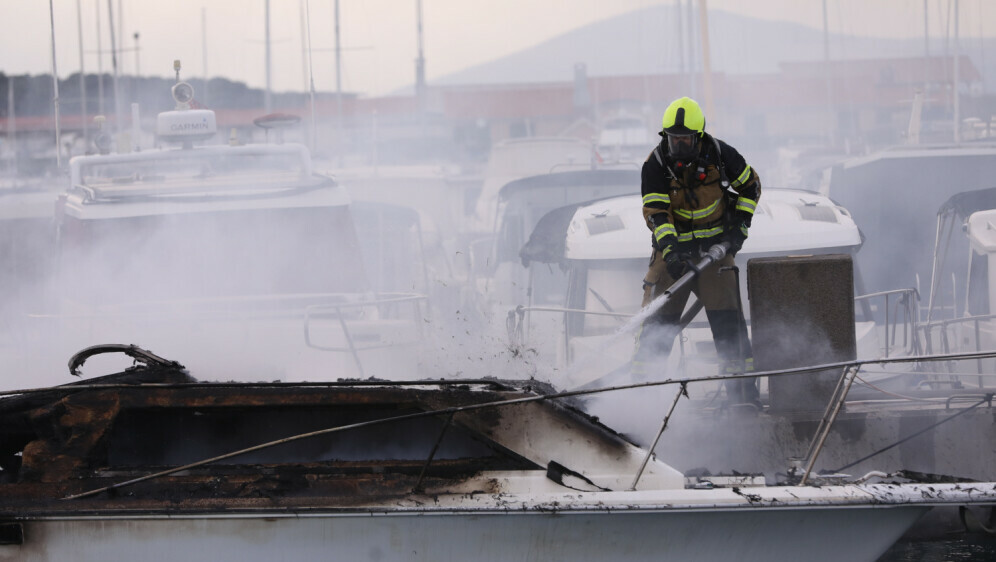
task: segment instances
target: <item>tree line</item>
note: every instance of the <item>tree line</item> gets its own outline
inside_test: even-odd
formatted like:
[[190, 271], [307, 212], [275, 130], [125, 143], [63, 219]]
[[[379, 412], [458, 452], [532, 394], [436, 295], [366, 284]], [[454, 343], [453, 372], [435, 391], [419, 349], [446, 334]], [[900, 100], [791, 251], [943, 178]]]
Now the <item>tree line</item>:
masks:
[[[8, 98], [11, 87], [14, 95], [14, 115], [19, 116], [37, 116], [50, 115], [53, 111], [54, 87], [51, 74], [33, 75], [10, 75], [0, 72], [0, 117], [6, 117], [9, 110]], [[244, 83], [221, 78], [212, 78], [207, 80], [195, 79], [186, 80], [195, 88], [195, 99], [200, 106], [215, 109], [254, 109], [263, 107], [265, 94], [262, 89], [250, 88]], [[135, 101], [146, 111], [156, 112], [172, 109], [174, 105], [170, 91], [176, 80], [156, 77], [119, 76], [118, 89], [126, 107]], [[113, 113], [115, 100], [114, 78], [110, 73], [104, 73], [101, 86], [101, 75], [87, 73], [85, 77], [86, 99], [86, 113], [90, 115]], [[62, 114], [79, 114], [82, 108], [80, 76], [76, 73], [59, 81], [60, 110]], [[272, 97], [274, 107], [301, 107], [307, 103], [308, 94], [296, 92], [284, 93], [274, 93]]]

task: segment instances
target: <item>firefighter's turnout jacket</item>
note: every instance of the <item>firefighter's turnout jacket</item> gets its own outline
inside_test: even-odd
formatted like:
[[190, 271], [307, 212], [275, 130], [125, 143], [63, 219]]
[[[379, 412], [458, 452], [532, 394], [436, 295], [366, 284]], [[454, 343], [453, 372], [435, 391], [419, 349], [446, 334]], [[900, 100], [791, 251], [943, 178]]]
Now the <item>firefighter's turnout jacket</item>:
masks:
[[[699, 157], [688, 164], [672, 160], [667, 153], [667, 142], [661, 142], [649, 155], [642, 168], [643, 214], [664, 257], [672, 250], [706, 248], [719, 241], [727, 226], [748, 228], [760, 195], [761, 188], [758, 176], [736, 149], [706, 133], [699, 141]], [[738, 224], [738, 217], [742, 218], [743, 224]]]
[[[665, 257], [672, 251], [693, 254], [697, 262], [699, 248], [705, 250], [722, 240], [727, 228], [741, 228], [746, 235], [762, 189], [758, 176], [735, 148], [705, 133], [699, 142], [699, 155], [694, 161], [680, 164], [667, 155], [667, 143], [663, 142], [649, 155], [642, 169], [643, 214], [653, 234], [654, 246], [647, 275], [644, 280], [644, 307], [674, 283], [665, 266]], [[733, 257], [728, 254], [724, 259], [703, 270], [691, 287], [705, 307], [723, 373], [753, 371], [752, 354], [742, 311], [739, 306]], [[633, 362], [633, 370], [636, 375], [649, 376], [659, 369], [660, 362], [668, 356], [679, 329], [680, 317], [687, 301], [688, 291], [683, 291], [675, 295], [643, 324]]]

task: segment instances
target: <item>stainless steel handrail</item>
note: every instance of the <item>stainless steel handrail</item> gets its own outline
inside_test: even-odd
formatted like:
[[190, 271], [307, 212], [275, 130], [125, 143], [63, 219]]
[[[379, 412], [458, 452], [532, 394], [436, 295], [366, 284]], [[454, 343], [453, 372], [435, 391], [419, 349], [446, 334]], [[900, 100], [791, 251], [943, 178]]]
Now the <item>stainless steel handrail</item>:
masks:
[[[898, 321], [900, 311], [898, 309], [902, 305], [903, 327], [903, 349], [906, 354], [919, 355], [923, 350], [919, 337], [918, 327], [919, 293], [916, 288], [906, 288], [859, 295], [854, 298], [855, 302], [866, 301], [884, 297], [885, 303], [884, 307], [885, 315], [884, 329], [885, 357], [889, 357], [892, 349], [895, 344], [897, 329], [895, 325]], [[894, 320], [890, 321], [890, 297], [894, 295], [901, 295], [896, 304], [897, 310], [893, 316]], [[890, 326], [892, 330], [892, 338], [890, 339]]]
[[[951, 347], [947, 328], [954, 325], [972, 323], [974, 335], [974, 351], [981, 351], [981, 332], [980, 323], [989, 321], [996, 320], [996, 314], [989, 314], [985, 315], [975, 315], [957, 318], [931, 321], [921, 326], [928, 345], [927, 352], [933, 351], [931, 344], [932, 340], [931, 335], [935, 329], [940, 328], [941, 346], [944, 353], [951, 353]], [[977, 359], [977, 375], [980, 375], [978, 386], [983, 387], [981, 377], [983, 374], [983, 367], [981, 359]], [[953, 372], [949, 364], [947, 372]]]

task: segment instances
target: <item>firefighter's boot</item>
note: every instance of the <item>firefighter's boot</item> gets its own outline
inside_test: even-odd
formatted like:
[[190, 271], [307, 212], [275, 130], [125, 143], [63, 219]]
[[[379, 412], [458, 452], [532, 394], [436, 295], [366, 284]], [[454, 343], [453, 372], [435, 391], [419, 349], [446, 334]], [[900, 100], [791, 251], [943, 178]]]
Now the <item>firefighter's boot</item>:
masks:
[[[707, 312], [719, 360], [721, 374], [737, 374], [748, 373], [754, 371], [751, 345], [747, 335], [746, 324], [741, 311], [735, 310], [716, 310]], [[726, 381], [725, 386], [730, 404], [751, 404], [761, 409], [757, 378], [740, 378]]]

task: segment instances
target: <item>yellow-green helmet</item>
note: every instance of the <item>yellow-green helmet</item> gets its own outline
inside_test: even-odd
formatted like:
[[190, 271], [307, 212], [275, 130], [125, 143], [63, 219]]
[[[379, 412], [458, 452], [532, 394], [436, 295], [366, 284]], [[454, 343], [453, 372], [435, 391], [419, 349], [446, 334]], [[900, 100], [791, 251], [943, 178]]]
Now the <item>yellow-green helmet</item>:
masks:
[[696, 133], [700, 135], [704, 132], [705, 122], [705, 117], [698, 103], [687, 97], [683, 97], [671, 103], [665, 111], [662, 121], [662, 128], [665, 133], [676, 135], [684, 135]]

